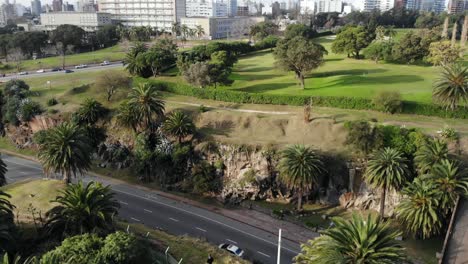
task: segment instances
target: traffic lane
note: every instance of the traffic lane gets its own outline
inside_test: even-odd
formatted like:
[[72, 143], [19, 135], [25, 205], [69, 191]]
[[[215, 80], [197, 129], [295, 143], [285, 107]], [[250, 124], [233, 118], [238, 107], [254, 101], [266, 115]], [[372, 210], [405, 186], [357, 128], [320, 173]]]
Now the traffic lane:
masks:
[[[195, 216], [189, 212], [181, 211], [172, 207], [156, 204], [148, 198], [141, 198], [122, 193], [116, 193], [121, 205], [120, 215], [131, 222], [141, 223], [152, 228], [161, 228], [170, 233], [177, 235], [188, 235], [193, 237], [204, 238], [209, 242], [218, 245], [221, 243], [228, 243], [237, 245], [246, 252], [246, 259], [261, 261], [263, 263], [276, 263], [277, 241], [277, 237], [271, 234], [266, 238], [238, 231], [241, 226], [231, 227], [227, 227], [223, 224]], [[293, 257], [298, 253], [282, 247], [282, 263], [291, 263]]]
[[[63, 74], [74, 74], [72, 73], [66, 73], [62, 70], [63, 71], [47, 71], [43, 73], [31, 72], [29, 74], [25, 75], [14, 74], [5, 76], [6, 77], [1, 77], [0, 80], [4, 82], [9, 80], [12, 79], [25, 79], [37, 77], [44, 77], [58, 75]], [[119, 63], [108, 64], [110, 65], [98, 66], [93, 66], [85, 68], [79, 69], [75, 69], [72, 67], [67, 67], [67, 69], [71, 69], [75, 72], [79, 72], [96, 71], [102, 69], [108, 69], [122, 67], [123, 63], [121, 62], [117, 62]]]

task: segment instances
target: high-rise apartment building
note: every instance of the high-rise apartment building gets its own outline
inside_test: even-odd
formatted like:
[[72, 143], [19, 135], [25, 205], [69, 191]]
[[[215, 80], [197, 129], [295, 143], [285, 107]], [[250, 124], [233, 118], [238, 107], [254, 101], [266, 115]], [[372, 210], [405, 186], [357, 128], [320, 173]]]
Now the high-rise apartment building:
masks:
[[335, 12], [342, 13], [343, 11], [343, 1], [341, 0], [301, 0], [299, 4], [300, 4], [300, 10], [302, 14], [311, 14], [322, 13]]
[[63, 10], [63, 1], [61, 0], [53, 0], [52, 4], [52, 8], [54, 12], [59, 12]]
[[99, 11], [106, 12], [112, 14], [114, 18], [121, 21], [125, 26], [148, 26], [169, 32], [171, 31], [173, 23], [179, 21], [181, 17], [185, 17], [186, 10], [185, 9], [185, 0], [108, 0], [103, 0], [99, 2]]
[[228, 16], [228, 3], [223, 1], [207, 0], [186, 0], [186, 17], [224, 17]]
[[17, 14], [16, 6], [14, 4], [10, 4], [8, 0], [6, 0], [4, 4], [0, 5], [0, 26], [5, 26], [8, 22], [8, 20], [17, 18], [18, 15]]
[[467, 10], [468, 10], [468, 1], [464, 0], [449, 0], [448, 7], [448, 13], [451, 14], [458, 14], [462, 13]]
[[440, 13], [446, 10], [446, 7], [445, 0], [407, 0], [406, 3], [406, 8], [408, 9], [420, 11], [431, 12]]
[[41, 5], [41, 1], [39, 0], [33, 0], [31, 3], [31, 14], [37, 16], [39, 16], [41, 13], [42, 9]]

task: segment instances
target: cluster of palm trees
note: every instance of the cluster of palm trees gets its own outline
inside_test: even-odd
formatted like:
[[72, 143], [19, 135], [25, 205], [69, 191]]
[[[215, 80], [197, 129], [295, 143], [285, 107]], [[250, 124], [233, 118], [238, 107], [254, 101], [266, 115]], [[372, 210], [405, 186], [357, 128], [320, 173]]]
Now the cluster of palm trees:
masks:
[[204, 29], [201, 25], [196, 25], [195, 28], [191, 28], [184, 24], [185, 25], [179, 25], [181, 24], [177, 22], [172, 24], [172, 31], [175, 36], [181, 36], [183, 40], [185, 40], [189, 38], [195, 38], [201, 39], [206, 33]]

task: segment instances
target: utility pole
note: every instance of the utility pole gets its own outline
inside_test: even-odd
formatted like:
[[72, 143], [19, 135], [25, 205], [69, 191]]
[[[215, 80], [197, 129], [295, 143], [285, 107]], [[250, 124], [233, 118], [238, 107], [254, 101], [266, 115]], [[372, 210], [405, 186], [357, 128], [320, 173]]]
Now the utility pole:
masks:
[[280, 260], [281, 248], [281, 236], [282, 230], [280, 229], [279, 228], [278, 244], [277, 260], [277, 264], [280, 264]]

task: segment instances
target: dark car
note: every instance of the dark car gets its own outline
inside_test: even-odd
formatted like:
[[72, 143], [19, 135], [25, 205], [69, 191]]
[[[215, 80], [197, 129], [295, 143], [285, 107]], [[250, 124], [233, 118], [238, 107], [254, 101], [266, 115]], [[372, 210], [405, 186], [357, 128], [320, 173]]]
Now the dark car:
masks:
[[51, 71], [56, 72], [56, 71], [60, 71], [62, 69], [58, 67], [55, 67], [54, 69], [53, 67]]
[[67, 69], [63, 71], [65, 72], [63, 73], [72, 73], [75, 72], [69, 69]]

